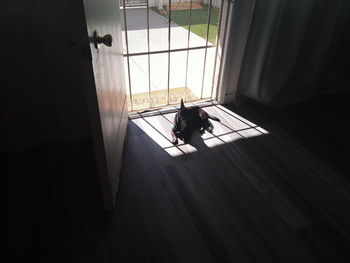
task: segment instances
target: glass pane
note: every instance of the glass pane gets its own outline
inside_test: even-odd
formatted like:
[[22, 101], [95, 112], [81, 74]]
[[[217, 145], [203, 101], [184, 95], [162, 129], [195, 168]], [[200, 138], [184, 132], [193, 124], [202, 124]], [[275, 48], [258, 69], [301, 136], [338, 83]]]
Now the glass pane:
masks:
[[168, 16], [167, 12], [162, 4], [163, 2], [165, 3], [169, 2], [165, 0], [163, 1], [158, 0], [154, 1], [149, 1], [149, 24], [150, 30], [149, 28], [150, 40], [150, 51], [168, 50], [168, 35], [169, 23]]
[[189, 53], [188, 67], [187, 82], [187, 86], [190, 91], [194, 94], [194, 97], [188, 97], [189, 100], [195, 100], [200, 98], [201, 94], [202, 83], [203, 71], [204, 59], [205, 49], [200, 49], [196, 50], [190, 50]]
[[208, 41], [209, 41], [208, 45], [212, 44], [216, 44], [218, 27], [219, 21], [219, 17], [221, 4], [222, 0], [212, 0], [212, 4], [210, 14], [210, 19], [209, 32]]
[[[126, 54], [126, 42], [128, 42], [129, 54], [152, 51], [167, 51], [170, 45], [170, 50], [205, 46], [208, 33], [208, 45], [216, 44], [220, 10], [223, 0], [211, 0], [211, 8], [209, 8], [210, 0], [197, 1], [183, 0], [171, 0], [171, 11], [169, 7], [169, 0], [148, 0], [149, 6], [147, 10], [147, 0], [126, 0], [129, 5], [126, 9], [126, 25], [128, 37], [125, 41], [125, 34], [123, 30], [123, 50]], [[137, 110], [179, 103], [182, 97], [186, 102], [210, 97], [213, 84], [213, 75], [215, 55], [215, 48], [210, 48], [206, 51], [202, 49], [168, 53], [163, 53], [129, 57], [130, 67], [130, 81], [132, 105], [132, 110]], [[128, 100], [130, 103], [129, 79], [127, 74], [126, 81]], [[125, 57], [124, 62], [126, 74], [128, 70], [127, 60]], [[171, 20], [170, 43], [169, 42], [169, 16]], [[206, 54], [206, 64], [204, 68], [205, 52]], [[138, 4], [131, 7], [131, 3]], [[170, 57], [170, 67], [168, 63]], [[149, 24], [149, 30], [146, 29]], [[167, 73], [170, 68], [170, 74]]]
[[184, 3], [181, 1], [172, 1], [172, 5], [171, 18], [172, 22], [171, 33], [171, 49], [176, 49], [187, 48], [188, 46], [189, 35], [190, 11], [190, 3]]
[[182, 100], [180, 99], [185, 99], [187, 91], [186, 90], [186, 69], [187, 51], [183, 51], [179, 52], [175, 52], [171, 53], [170, 58], [171, 63], [170, 70], [170, 82], [169, 103], [172, 104], [178, 103]]
[[[147, 7], [127, 7], [125, 11], [126, 15], [126, 25], [128, 38], [129, 52], [130, 53], [148, 52], [147, 37]], [[125, 24], [122, 32], [125, 38], [125, 26]], [[124, 45], [124, 51], [126, 48]], [[124, 15], [124, 10], [122, 12]], [[124, 23], [124, 16], [123, 21]], [[125, 39], [124, 43], [125, 45]]]
[[199, 3], [197, 2], [193, 2], [192, 6], [191, 17], [191, 21], [190, 32], [191, 30], [190, 39], [190, 47], [205, 46], [206, 44], [207, 25], [208, 23], [208, 5]]
[[168, 83], [168, 53], [163, 53], [161, 54], [154, 54], [150, 55], [150, 63], [151, 69], [150, 73], [151, 79], [151, 107], [155, 107], [167, 104], [168, 98], [168, 89], [167, 91]]
[[206, 65], [204, 79], [203, 94], [203, 98], [209, 98], [211, 95], [212, 84], [213, 78], [214, 65], [215, 55], [215, 48], [208, 48], [207, 51]]
[[143, 55], [141, 56], [133, 56], [129, 58], [130, 66], [131, 89], [132, 95], [132, 102], [133, 110], [138, 110], [142, 109], [149, 108], [150, 104], [149, 96], [148, 67], [148, 55]]

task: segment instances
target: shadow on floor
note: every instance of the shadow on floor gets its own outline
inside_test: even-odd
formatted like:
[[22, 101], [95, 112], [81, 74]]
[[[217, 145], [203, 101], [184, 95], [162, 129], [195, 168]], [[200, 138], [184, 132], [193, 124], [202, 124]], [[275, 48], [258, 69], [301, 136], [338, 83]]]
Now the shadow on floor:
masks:
[[[296, 105], [283, 110], [271, 111], [255, 105], [242, 109], [233, 109], [233, 113], [245, 118], [247, 127], [243, 128], [244, 120], [230, 117], [222, 118], [222, 127], [217, 123], [215, 136], [206, 135], [201, 137], [206, 147], [198, 151], [189, 151], [186, 145], [181, 146], [183, 154], [175, 155], [167, 150], [167, 128], [171, 123], [171, 116], [163, 116], [129, 123], [116, 208], [112, 213], [105, 213], [100, 208], [100, 197], [92, 144], [88, 141], [46, 144], [21, 152], [5, 154], [5, 162], [12, 175], [8, 181], [8, 255], [14, 263], [34, 259], [38, 262], [255, 262], [348, 262], [350, 239], [350, 190], [348, 178], [349, 122], [343, 110], [348, 100], [334, 98], [332, 108], [323, 108], [322, 99]], [[332, 106], [332, 100], [328, 96], [327, 104]], [[253, 130], [259, 132], [260, 136], [253, 136]]]
[[[176, 262], [183, 261], [194, 262], [198, 260], [202, 262], [254, 262], [258, 260], [262, 262], [332, 262], [345, 262], [348, 254], [345, 244], [349, 244], [349, 217], [348, 213], [349, 195], [349, 187], [338, 174], [317, 159], [301, 145], [273, 134], [264, 135], [248, 138], [241, 138], [233, 142], [174, 157], [170, 155], [136, 125], [130, 122], [128, 143], [118, 199], [117, 210], [124, 215], [124, 225], [137, 253], [132, 254], [126, 249], [118, 256], [125, 259], [131, 257], [131, 261]], [[134, 200], [135, 207], [128, 207], [129, 200]]]

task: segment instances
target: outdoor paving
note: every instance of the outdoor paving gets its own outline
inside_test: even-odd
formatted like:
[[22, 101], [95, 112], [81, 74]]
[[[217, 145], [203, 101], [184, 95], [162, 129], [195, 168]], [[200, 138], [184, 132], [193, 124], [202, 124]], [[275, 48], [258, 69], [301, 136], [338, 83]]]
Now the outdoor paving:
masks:
[[[133, 8], [126, 10], [129, 53], [148, 52], [147, 37], [147, 8]], [[131, 78], [131, 90], [132, 94], [145, 93], [145, 103], [133, 103], [139, 105], [140, 110], [147, 104], [149, 87], [148, 76], [148, 55], [143, 55], [139, 56], [129, 57]], [[158, 91], [151, 94], [153, 96], [167, 96], [168, 76], [168, 53], [154, 54], [150, 56], [150, 61], [151, 91]], [[191, 91], [186, 94], [192, 94], [191, 100], [200, 98], [201, 92], [205, 49], [189, 50], [187, 81], [187, 88]], [[167, 19], [150, 9], [149, 12], [149, 25], [150, 51], [168, 50], [168, 24]], [[169, 85], [170, 89], [186, 89], [186, 67], [187, 51], [175, 52], [170, 54], [170, 78]], [[188, 36], [188, 30], [174, 23], [171, 24], [170, 45], [171, 49], [187, 48]], [[208, 48], [207, 53], [206, 72], [204, 82], [203, 97], [210, 97], [215, 52], [215, 48]], [[204, 39], [191, 32], [190, 33], [190, 47], [203, 46], [207, 43]], [[171, 98], [175, 102], [185, 96], [176, 91], [176, 98]], [[125, 50], [125, 34], [123, 30], [123, 42]], [[165, 101], [158, 98], [151, 101]], [[127, 70], [127, 59], [125, 58], [125, 67]], [[164, 89], [164, 92], [158, 92]], [[134, 97], [140, 98], [140, 95]]]

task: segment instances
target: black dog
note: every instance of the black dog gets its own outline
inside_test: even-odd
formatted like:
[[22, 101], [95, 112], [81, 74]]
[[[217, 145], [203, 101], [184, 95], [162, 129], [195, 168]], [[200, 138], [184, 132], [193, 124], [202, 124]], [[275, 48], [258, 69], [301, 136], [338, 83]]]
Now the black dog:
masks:
[[216, 121], [220, 121], [217, 117], [211, 116], [204, 110], [197, 106], [189, 108], [185, 107], [182, 98], [181, 101], [181, 106], [179, 112], [175, 116], [174, 121], [174, 125], [172, 129], [172, 142], [174, 145], [178, 143], [178, 138], [186, 143], [189, 141], [194, 131], [198, 131], [202, 134], [207, 130], [208, 132], [212, 132], [213, 126], [209, 119], [215, 120]]

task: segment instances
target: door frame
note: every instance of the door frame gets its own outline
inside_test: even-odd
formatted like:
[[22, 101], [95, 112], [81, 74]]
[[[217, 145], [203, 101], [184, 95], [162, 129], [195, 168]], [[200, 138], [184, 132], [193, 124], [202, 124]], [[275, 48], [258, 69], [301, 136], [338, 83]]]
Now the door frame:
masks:
[[222, 70], [221, 74], [219, 76], [220, 80], [217, 91], [216, 99], [218, 103], [222, 104], [227, 103], [234, 103], [239, 106], [241, 99], [237, 93], [240, 72], [244, 56], [246, 44], [248, 40], [250, 28], [255, 6], [256, 0], [231, 0], [233, 3], [230, 9], [230, 12], [228, 26], [230, 29], [226, 39], [227, 43], [225, 45], [226, 47], [224, 52]]

